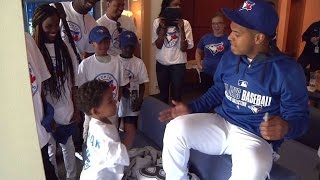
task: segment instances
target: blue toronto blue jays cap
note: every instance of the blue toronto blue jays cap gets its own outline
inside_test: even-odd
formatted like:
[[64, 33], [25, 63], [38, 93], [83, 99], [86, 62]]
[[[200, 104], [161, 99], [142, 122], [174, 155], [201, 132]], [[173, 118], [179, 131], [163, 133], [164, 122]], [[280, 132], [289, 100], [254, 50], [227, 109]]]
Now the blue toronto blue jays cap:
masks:
[[120, 47], [134, 46], [134, 47], [136, 46], [138, 41], [137, 37], [135, 33], [131, 31], [123, 31], [120, 35], [119, 37]]
[[243, 3], [243, 5], [237, 10], [232, 10], [224, 8], [222, 10], [225, 15], [229, 19], [234, 22], [244, 27], [251, 29], [256, 30], [269, 36], [272, 37], [276, 34], [276, 30], [279, 20], [279, 19], [278, 15], [273, 6], [263, 0], [248, 0]]
[[95, 42], [99, 43], [100, 42], [104, 39], [106, 38], [110, 40], [111, 38], [110, 32], [109, 31], [106, 27], [102, 26], [98, 26], [94, 27], [90, 32], [89, 37], [89, 42], [91, 43]]

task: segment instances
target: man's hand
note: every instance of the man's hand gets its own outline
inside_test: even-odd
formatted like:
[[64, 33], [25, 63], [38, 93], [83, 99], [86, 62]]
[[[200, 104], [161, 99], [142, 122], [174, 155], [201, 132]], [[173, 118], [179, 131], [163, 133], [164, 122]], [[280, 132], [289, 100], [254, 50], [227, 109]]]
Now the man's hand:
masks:
[[267, 121], [263, 121], [260, 125], [260, 132], [263, 138], [267, 140], [278, 140], [283, 139], [286, 134], [288, 133], [289, 127], [288, 123], [284, 120], [282, 119], [278, 116], [272, 116], [274, 117], [270, 117]]
[[200, 63], [198, 60], [197, 63], [197, 67], [201, 72], [203, 69], [203, 61], [201, 59]]
[[317, 45], [320, 39], [320, 37], [312, 37], [310, 41], [315, 45]]
[[172, 101], [174, 107], [172, 107], [161, 112], [160, 112], [159, 116], [159, 120], [162, 122], [168, 121], [173, 119], [179, 116], [183, 115], [190, 114], [190, 110], [188, 109], [187, 105], [184, 104], [180, 102]]

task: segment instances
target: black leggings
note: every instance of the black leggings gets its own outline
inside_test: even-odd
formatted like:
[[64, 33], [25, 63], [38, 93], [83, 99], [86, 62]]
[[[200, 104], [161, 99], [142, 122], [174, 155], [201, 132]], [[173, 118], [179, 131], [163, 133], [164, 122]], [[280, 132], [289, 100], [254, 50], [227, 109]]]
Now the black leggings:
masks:
[[46, 179], [47, 180], [58, 180], [58, 179], [55, 173], [54, 167], [51, 163], [49, 159], [48, 150], [48, 144], [46, 145], [42, 148], [41, 149], [42, 158], [43, 162], [44, 168]]
[[160, 92], [160, 100], [166, 103], [169, 103], [169, 96], [170, 92], [169, 88], [171, 87], [171, 96], [173, 100], [177, 101], [181, 101], [182, 94], [182, 90], [186, 68], [186, 65], [184, 64], [167, 65], [163, 65], [157, 62], [156, 67], [156, 71], [158, 84]]

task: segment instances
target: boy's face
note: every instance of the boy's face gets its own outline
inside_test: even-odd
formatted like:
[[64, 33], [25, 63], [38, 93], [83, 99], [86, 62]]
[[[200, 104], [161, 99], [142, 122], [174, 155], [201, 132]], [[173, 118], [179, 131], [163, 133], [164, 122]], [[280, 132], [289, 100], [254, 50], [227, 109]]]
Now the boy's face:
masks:
[[135, 50], [135, 46], [130, 45], [130, 46], [121, 47], [121, 56], [126, 58], [130, 58], [133, 57], [134, 52]]
[[104, 39], [98, 43], [97, 42], [93, 42], [93, 45], [95, 49], [95, 54], [99, 56], [106, 56], [110, 45], [110, 40], [107, 38]]
[[99, 107], [95, 109], [96, 115], [101, 118], [104, 118], [114, 116], [116, 113], [116, 102], [113, 98], [113, 96], [111, 88], [110, 88], [104, 92], [101, 103]]

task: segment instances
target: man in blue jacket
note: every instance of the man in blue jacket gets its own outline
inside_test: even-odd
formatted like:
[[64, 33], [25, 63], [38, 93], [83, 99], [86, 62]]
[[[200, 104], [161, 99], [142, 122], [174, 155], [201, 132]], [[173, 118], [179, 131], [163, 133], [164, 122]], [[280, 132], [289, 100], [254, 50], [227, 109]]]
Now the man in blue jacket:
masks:
[[[251, 0], [246, 2], [237, 10], [223, 9], [224, 14], [232, 21], [230, 26], [232, 31], [228, 38], [231, 44], [231, 51], [226, 52], [222, 58], [215, 74], [214, 80], [215, 84], [200, 98], [187, 105], [177, 102], [172, 102], [175, 106], [160, 113], [159, 121], [165, 121], [176, 118], [167, 124], [163, 142], [163, 166], [166, 173], [166, 179], [171, 180], [187, 179], [187, 165], [191, 148], [207, 154], [216, 155], [227, 154], [232, 155], [232, 173], [230, 179], [265, 180], [269, 175], [273, 161], [273, 152], [284, 140], [298, 137], [305, 133], [308, 127], [308, 98], [304, 74], [302, 69], [295, 60], [279, 52], [271, 41], [276, 32], [278, 21], [278, 15], [272, 6], [262, 0]], [[216, 114], [208, 113], [214, 107]]]

